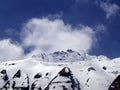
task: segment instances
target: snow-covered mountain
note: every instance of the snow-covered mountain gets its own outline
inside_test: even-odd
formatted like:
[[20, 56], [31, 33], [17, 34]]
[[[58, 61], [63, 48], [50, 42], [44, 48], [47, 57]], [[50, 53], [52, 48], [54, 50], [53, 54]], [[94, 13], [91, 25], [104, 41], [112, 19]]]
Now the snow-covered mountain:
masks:
[[0, 65], [0, 90], [120, 90], [120, 58], [118, 58], [111, 60], [108, 58], [104, 56], [93, 56], [83, 53], [79, 53], [70, 49], [65, 52], [63, 51], [58, 51], [53, 53], [47, 54], [43, 53], [39, 55], [34, 55], [31, 57], [23, 60], [19, 60], [6, 62], [1, 62]]

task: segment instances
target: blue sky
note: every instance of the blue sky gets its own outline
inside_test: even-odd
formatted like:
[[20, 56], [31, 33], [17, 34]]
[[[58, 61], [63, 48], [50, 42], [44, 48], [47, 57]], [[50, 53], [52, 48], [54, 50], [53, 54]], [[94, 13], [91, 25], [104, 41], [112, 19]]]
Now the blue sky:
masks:
[[[0, 49], [1, 53], [3, 50], [5, 55], [9, 51], [10, 54], [14, 50], [16, 50], [13, 52], [18, 52], [18, 56], [20, 57], [27, 52], [27, 53], [31, 53], [31, 50], [37, 51], [38, 48], [42, 51], [40, 48], [50, 51], [54, 50], [53, 51], [58, 49], [57, 45], [58, 45], [62, 51], [63, 50], [67, 48], [67, 43], [65, 47], [64, 44], [65, 42], [69, 43], [68, 47], [73, 47], [73, 49], [82, 50], [82, 49], [86, 52], [93, 55], [102, 55], [100, 54], [110, 57], [108, 58], [112, 58], [119, 57], [120, 55], [120, 29], [120, 0], [1, 0], [0, 3], [0, 45], [2, 48]], [[57, 27], [52, 28], [49, 25], [50, 22], [52, 26], [58, 25], [58, 27], [62, 27], [60, 31]], [[52, 32], [56, 32], [58, 33], [53, 33], [49, 35], [49, 39], [47, 41], [46, 35], [47, 34], [51, 33]], [[40, 36], [36, 37], [34, 37], [38, 35], [34, 32], [46, 34]], [[35, 24], [35, 28], [39, 28], [39, 30], [32, 28]], [[3, 45], [7, 47], [9, 47], [7, 51]], [[47, 30], [48, 28], [55, 29], [55, 30]], [[11, 46], [15, 47], [16, 49], [11, 49]], [[68, 31], [67, 32], [62, 29], [67, 29]], [[61, 39], [62, 37], [66, 38], [65, 40]], [[76, 37], [72, 36], [72, 32], [73, 33]], [[50, 43], [53, 39], [55, 42]], [[62, 33], [66, 34], [63, 37]], [[70, 38], [71, 42], [67, 39]], [[0, 54], [4, 57], [3, 53]], [[44, 40], [42, 44], [42, 42], [43, 38]], [[42, 26], [42, 25], [46, 25], [47, 26]], [[40, 38], [41, 39], [36, 39], [36, 38]], [[33, 40], [30, 38], [34, 38]], [[79, 47], [79, 46], [83, 48], [79, 48]], [[14, 53], [10, 55], [14, 55]], [[33, 34], [33, 37], [29, 37], [32, 36]], [[78, 32], [78, 34], [75, 33]], [[36, 41], [38, 42], [33, 42]]]

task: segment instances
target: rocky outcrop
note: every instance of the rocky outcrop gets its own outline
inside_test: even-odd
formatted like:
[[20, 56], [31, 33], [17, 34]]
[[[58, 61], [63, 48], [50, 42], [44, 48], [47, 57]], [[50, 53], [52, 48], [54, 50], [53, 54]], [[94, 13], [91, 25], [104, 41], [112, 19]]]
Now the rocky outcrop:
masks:
[[46, 90], [81, 90], [80, 87], [80, 83], [79, 82], [73, 75], [69, 68], [66, 67], [64, 68], [59, 72], [57, 76], [56, 76], [50, 81], [48, 85], [45, 89]]
[[66, 67], [62, 68], [55, 76], [52, 76], [51, 72], [44, 73], [40, 72], [34, 75], [32, 80], [29, 76], [29, 75], [22, 70], [17, 70], [15, 74], [14, 73], [12, 78], [9, 77], [9, 76], [6, 69], [1, 70], [0, 75], [0, 90], [81, 90], [80, 88], [80, 84], [78, 80], [74, 77], [71, 71], [68, 67]]
[[8, 89], [15, 90], [29, 90], [29, 79], [28, 75], [23, 72], [20, 70], [17, 71], [12, 78], [13, 79], [8, 78], [7, 72], [8, 71], [4, 69], [4, 70], [1, 71], [0, 76], [3, 78], [0, 78], [0, 82], [2, 82], [0, 88], [0, 90], [10, 90]]
[[108, 90], [120, 90], [120, 74], [112, 83], [109, 88]]

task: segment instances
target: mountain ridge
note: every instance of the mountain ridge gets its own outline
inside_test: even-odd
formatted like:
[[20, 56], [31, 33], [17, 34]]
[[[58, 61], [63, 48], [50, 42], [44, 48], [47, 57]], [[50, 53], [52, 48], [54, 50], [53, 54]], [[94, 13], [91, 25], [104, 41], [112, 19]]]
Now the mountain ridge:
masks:
[[13, 61], [1, 62], [0, 65], [0, 80], [1, 84], [0, 86], [0, 90], [47, 90], [120, 90], [120, 83], [119, 79], [120, 71], [120, 67], [119, 62], [120, 64], [120, 58], [118, 58], [111, 60], [108, 58], [104, 56], [93, 56], [86, 54], [82, 54], [72, 50], [69, 50], [65, 52], [63, 51], [58, 51], [53, 53], [47, 54], [34, 55], [30, 58], [25, 59], [23, 60]]

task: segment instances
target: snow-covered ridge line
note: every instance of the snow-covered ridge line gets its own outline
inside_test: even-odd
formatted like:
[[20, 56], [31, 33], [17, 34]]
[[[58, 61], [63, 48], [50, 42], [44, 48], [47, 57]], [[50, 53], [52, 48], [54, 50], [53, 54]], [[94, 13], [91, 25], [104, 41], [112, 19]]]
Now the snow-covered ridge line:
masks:
[[120, 64], [120, 58], [117, 58], [113, 60], [109, 60], [107, 57], [103, 56], [91, 56], [86, 54], [82, 54], [71, 50], [65, 51], [67, 52], [60, 51], [48, 54], [46, 54], [36, 55], [31, 58], [26, 59], [24, 60], [12, 61], [4, 62], [0, 63], [0, 90], [120, 90]]
[[37, 59], [46, 62], [44, 61], [51, 62], [72, 62], [77, 61], [92, 60], [96, 59], [101, 60], [109, 60], [109, 58], [106, 58], [108, 57], [102, 55], [98, 56], [93, 56], [89, 55], [83, 51], [79, 53], [79, 52], [71, 50], [71, 49], [66, 50], [68, 51], [58, 51], [51, 53], [44, 53], [33, 55], [32, 56], [33, 59]]

